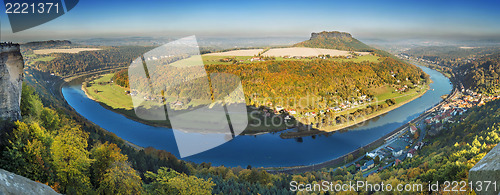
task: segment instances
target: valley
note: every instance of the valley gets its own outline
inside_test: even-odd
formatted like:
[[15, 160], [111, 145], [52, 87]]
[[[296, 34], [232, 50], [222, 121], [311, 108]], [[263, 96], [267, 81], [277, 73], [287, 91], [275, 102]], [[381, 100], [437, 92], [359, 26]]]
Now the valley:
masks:
[[[168, 66], [175, 67], [190, 67], [203, 62], [208, 73], [229, 73], [237, 75], [242, 81], [249, 118], [249, 124], [244, 134], [256, 134], [281, 131], [294, 128], [296, 132], [287, 132], [285, 137], [314, 134], [339, 130], [358, 124], [390, 111], [419, 97], [427, 91], [430, 80], [418, 68], [397, 61], [392, 58], [369, 52], [356, 52], [331, 49], [289, 47], [291, 48], [243, 49], [201, 55], [202, 62], [198, 61], [196, 56], [173, 62]], [[137, 117], [131, 99], [136, 96], [146, 99], [146, 108], [155, 105], [163, 97], [159, 94], [154, 96], [145, 96], [129, 89], [127, 71], [123, 70], [113, 75], [109, 74], [89, 79], [82, 86], [87, 95], [110, 109], [136, 121], [156, 126], [170, 127], [169, 121], [147, 121]], [[166, 90], [164, 95], [167, 104], [175, 105], [170, 107], [177, 110], [194, 109], [209, 102], [202, 96], [185, 96], [203, 89], [190, 87], [177, 92]], [[159, 74], [175, 70], [166, 66], [155, 71]], [[163, 83], [154, 83], [153, 87], [167, 86], [168, 82]], [[264, 124], [258, 121], [274, 121], [275, 125]], [[169, 81], [168, 74], [164, 74], [162, 80]], [[402, 64], [406, 67], [396, 67]]]

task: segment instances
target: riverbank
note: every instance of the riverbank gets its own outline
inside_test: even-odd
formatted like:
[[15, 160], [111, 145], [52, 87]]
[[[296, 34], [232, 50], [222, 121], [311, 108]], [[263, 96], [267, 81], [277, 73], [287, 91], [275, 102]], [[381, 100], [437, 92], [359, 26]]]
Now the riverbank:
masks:
[[431, 79], [430, 83], [426, 84], [424, 89], [415, 96], [400, 103], [396, 103], [396, 104], [362, 117], [363, 119], [358, 121], [354, 121], [346, 124], [338, 125], [334, 126], [333, 128], [319, 129], [311, 129], [307, 131], [291, 132], [287, 132], [280, 135], [280, 137], [286, 139], [302, 137], [307, 136], [318, 135], [316, 134], [335, 132], [333, 131], [338, 131], [356, 126], [361, 126], [367, 121], [380, 116], [387, 113], [408, 103], [424, 95], [430, 88], [429, 84], [433, 82], [432, 81]]
[[[103, 107], [127, 118], [153, 127], [159, 127], [172, 128], [169, 120], [154, 121], [144, 120], [136, 116], [130, 96], [125, 93], [128, 89], [115, 84], [111, 81], [113, 74], [105, 74], [103, 75], [97, 75], [88, 79], [82, 83], [81, 88], [89, 99], [93, 100], [98, 103]], [[269, 133], [278, 132], [295, 127], [294, 123], [280, 123], [279, 125], [265, 126], [267, 125], [255, 126], [249, 125], [241, 135], [257, 135], [263, 133]], [[258, 109], [251, 106], [247, 106], [248, 117], [253, 111], [258, 111]], [[262, 121], [271, 121], [273, 117], [267, 117], [267, 119], [262, 119]], [[248, 118], [249, 124], [253, 124], [252, 122], [253, 118], [249, 116]], [[207, 122], [198, 119], [200, 123]], [[195, 107], [189, 109], [195, 109]]]
[[270, 173], [280, 173], [297, 174], [310, 171], [318, 170], [323, 168], [334, 167], [339, 167], [345, 164], [347, 158], [352, 155], [354, 159], [362, 157], [366, 151], [370, 151], [384, 144], [388, 138], [398, 134], [408, 128], [410, 124], [414, 124], [424, 119], [431, 113], [435, 111], [437, 108], [446, 103], [456, 96], [458, 92], [458, 88], [455, 88], [452, 93], [448, 95], [446, 99], [444, 99], [439, 103], [420, 115], [416, 118], [408, 122], [389, 133], [378, 139], [368, 144], [353, 151], [342, 156], [322, 163], [304, 166], [282, 167], [269, 167], [265, 169]]
[[[93, 122], [82, 116], [75, 110], [69, 104], [65, 99], [63, 94], [62, 89], [65, 85], [74, 80], [80, 78], [93, 75], [106, 73], [111, 72], [113, 72], [117, 70], [124, 69], [124, 67], [119, 67], [117, 68], [113, 68], [102, 70], [86, 73], [78, 74], [62, 77], [60, 77], [59, 81], [54, 83], [54, 85], [50, 89], [52, 93], [54, 94], [52, 95], [60, 96], [70, 107], [77, 114], [84, 120], [89, 121], [87, 122], [92, 123], [97, 126], [99, 126]], [[131, 142], [120, 137], [118, 137], [122, 140], [123, 140], [125, 144], [139, 151], [145, 148], [143, 147], [135, 144]], [[116, 134], [103, 128], [99, 128], [108, 133]], [[86, 91], [82, 86], [82, 92], [83, 90], [87, 97], [88, 95]], [[52, 92], [53, 90], [57, 90], [56, 95]]]
[[[239, 136], [229, 142], [194, 156], [182, 158], [182, 160], [198, 163], [209, 162], [216, 166], [222, 165], [231, 167], [251, 165], [253, 167], [276, 167], [290, 167], [314, 165], [314, 169], [318, 169], [317, 165], [338, 158], [369, 144], [386, 135], [441, 101], [441, 96], [450, 93], [452, 88], [448, 79], [436, 71], [422, 67], [425, 72], [429, 74], [434, 82], [430, 86], [433, 90], [428, 90], [423, 96], [392, 111], [371, 120], [361, 127], [353, 127], [338, 133], [329, 133], [295, 139], [281, 139], [278, 133], [266, 133], [253, 136]], [[122, 139], [144, 147], [150, 147], [171, 152], [178, 157], [178, 148], [172, 129], [154, 127], [131, 120], [103, 107], [98, 102], [88, 99], [82, 89], [82, 81], [74, 81], [63, 87], [64, 97], [69, 104], [81, 115], [96, 124], [115, 134]], [[344, 163], [343, 159], [337, 162]]]
[[462, 85], [456, 82], [454, 77], [448, 78], [452, 81], [454, 87], [452, 93], [448, 94], [447, 97], [434, 106], [410, 121], [399, 127], [391, 132], [368, 144], [355, 150], [340, 157], [321, 163], [310, 165], [304, 166], [282, 167], [269, 167], [265, 169], [270, 173], [280, 173], [297, 174], [310, 171], [318, 170], [323, 168], [334, 167], [341, 167], [342, 165], [346, 165], [346, 160], [351, 154], [355, 160], [365, 155], [364, 152], [369, 151], [385, 144], [388, 139], [400, 133], [409, 127], [410, 124], [414, 124], [418, 123], [427, 117], [436, 110], [444, 104], [449, 102], [459, 94], [459, 90], [458, 87]]
[[[284, 122], [285, 115], [280, 117], [281, 122], [270, 125], [266, 125], [261, 121], [270, 121], [274, 120], [274, 114], [270, 112], [271, 116], [266, 119], [263, 118], [259, 121], [252, 121], [254, 117], [248, 117], [249, 124], [256, 122], [263, 125], [257, 126], [249, 125], [241, 135], [257, 135], [267, 133], [275, 133], [289, 129], [296, 129], [281, 134], [281, 138], [294, 138], [308, 136], [337, 131], [356, 126], [361, 126], [367, 121], [387, 113], [416, 99], [420, 97], [426, 93], [432, 81], [429, 81], [398, 96], [383, 94], [383, 97], [393, 98], [397, 103], [364, 116], [356, 118], [359, 120], [348, 121], [344, 123], [332, 126], [323, 126], [319, 128], [312, 128], [308, 125], [300, 123], [300, 121], [292, 122]], [[82, 89], [88, 98], [98, 102], [102, 107], [126, 117], [127, 118], [150, 126], [171, 128], [171, 124], [168, 120], [158, 121], [150, 121], [141, 119], [137, 117], [135, 112], [129, 95], [125, 95], [126, 89], [111, 82], [112, 74], [105, 74], [94, 77], [82, 84]], [[369, 104], [376, 107], [385, 103], [385, 99]], [[254, 111], [261, 111], [256, 108], [247, 105], [249, 115]], [[363, 108], [367, 106], [361, 106], [344, 111], [348, 114], [355, 110]], [[391, 91], [386, 93], [395, 93]]]

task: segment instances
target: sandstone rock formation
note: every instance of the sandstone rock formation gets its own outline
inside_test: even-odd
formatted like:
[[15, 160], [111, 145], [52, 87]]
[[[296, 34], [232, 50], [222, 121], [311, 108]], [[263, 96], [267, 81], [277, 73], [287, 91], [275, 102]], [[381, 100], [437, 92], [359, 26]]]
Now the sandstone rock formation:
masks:
[[352, 35], [350, 33], [335, 31], [328, 32], [326, 31], [322, 31], [324, 32], [316, 33], [311, 33], [311, 37], [310, 40], [320, 37], [327, 38], [352, 38]]
[[[495, 147], [487, 154], [477, 163], [476, 163], [474, 167], [470, 169], [469, 174], [469, 180], [472, 184], [473, 188], [478, 195], [496, 195], [500, 194], [500, 185], [497, 183], [493, 186], [493, 182], [498, 182], [500, 178], [500, 144]], [[490, 181], [492, 185], [488, 186], [490, 188], [486, 188], [486, 186]]]
[[19, 194], [34, 195], [39, 195], [44, 194], [48, 195], [55, 194], [53, 195], [59, 194], [48, 186], [44, 184], [33, 181], [29, 179], [1, 169], [0, 170], [0, 194], [11, 195], [9, 194], [15, 195]]
[[22, 84], [24, 76], [23, 74], [24, 62], [22, 56], [20, 52], [20, 48], [19, 44], [5, 43], [0, 43], [0, 118], [10, 120], [17, 120], [21, 118], [20, 105], [20, 101], [22, 88]]

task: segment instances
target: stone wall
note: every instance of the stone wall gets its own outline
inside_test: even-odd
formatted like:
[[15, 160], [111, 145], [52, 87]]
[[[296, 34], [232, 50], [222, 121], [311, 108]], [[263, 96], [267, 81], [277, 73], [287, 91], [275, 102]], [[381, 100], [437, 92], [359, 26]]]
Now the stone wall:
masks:
[[19, 44], [3, 43], [0, 46], [0, 118], [3, 119], [13, 120], [17, 120], [21, 118], [20, 107], [20, 101], [22, 88], [22, 84], [24, 76], [23, 74], [24, 62], [21, 54]]

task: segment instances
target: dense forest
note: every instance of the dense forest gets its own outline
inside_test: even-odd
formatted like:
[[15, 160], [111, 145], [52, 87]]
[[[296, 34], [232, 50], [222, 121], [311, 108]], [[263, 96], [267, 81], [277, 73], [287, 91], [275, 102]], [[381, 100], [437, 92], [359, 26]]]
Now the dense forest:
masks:
[[465, 64], [460, 67], [460, 71], [463, 73], [464, 77], [464, 83], [463, 81], [465, 87], [471, 89], [480, 93], [491, 94], [498, 94], [500, 91], [500, 81], [499, 83], [500, 75], [500, 53], [495, 53], [497, 54], [487, 55], [471, 62]]
[[[391, 58], [383, 57], [378, 63], [368, 62], [355, 63], [351, 62], [339, 62], [319, 59], [310, 61], [270, 61], [251, 63], [237, 63], [231, 66], [223, 65], [208, 65], [204, 67], [209, 74], [218, 73], [228, 73], [236, 75], [241, 79], [248, 105], [260, 106], [269, 103], [259, 99], [265, 98], [274, 105], [280, 104], [289, 108], [308, 109], [325, 109], [317, 106], [322, 105], [336, 106], [334, 102], [338, 102], [363, 95], [373, 97], [373, 88], [388, 85], [396, 87], [406, 85], [412, 86], [419, 83], [421, 79], [427, 78], [426, 74], [416, 66], [405, 64]], [[183, 84], [172, 84], [196, 74], [202, 74], [196, 68], [190, 67], [180, 69], [172, 66], [162, 66], [155, 69], [155, 78], [164, 82], [151, 83], [156, 94], [160, 94], [160, 89], [164, 91], [165, 96], [206, 99], [210, 98], [210, 92], [200, 87], [207, 87], [201, 83], [202, 79]], [[300, 108], [297, 102], [279, 102], [286, 98], [298, 100], [305, 97], [317, 97], [323, 104], [312, 103], [310, 108]], [[128, 72], [124, 70], [116, 73], [113, 80], [121, 86], [128, 87]], [[221, 77], [211, 78], [212, 86], [228, 86], [232, 81], [232, 77]], [[132, 82], [147, 84], [148, 82], [134, 81]], [[175, 75], [167, 74], [175, 71]]]
[[116, 84], [126, 88], [130, 88], [129, 87], [128, 70], [126, 69], [119, 71], [115, 73], [112, 79], [115, 84], [116, 82]]
[[493, 53], [498, 51], [498, 47], [468, 47], [446, 46], [422, 46], [420, 47], [415, 47], [403, 52], [403, 54], [427, 60], [436, 62], [442, 66], [453, 67], [457, 67], [463, 64], [463, 63], [482, 56]]
[[92, 131], [92, 127], [65, 114], [60, 110], [44, 106], [40, 98], [30, 86], [24, 84], [23, 89], [21, 107], [23, 120], [15, 122], [1, 121], [2, 137], [0, 148], [0, 168], [4, 169], [50, 186], [58, 192], [69, 194], [207, 194], [215, 193], [236, 194], [289, 194], [286, 186], [290, 177], [285, 175], [273, 175], [250, 166], [245, 169], [240, 167], [228, 168], [223, 166], [212, 167], [210, 163], [195, 164], [179, 160], [170, 153], [149, 148], [137, 150], [125, 144], [122, 140], [111, 135], [102, 134], [102, 130]]
[[87, 72], [112, 68], [125, 67], [130, 65], [131, 61], [142, 54], [154, 48], [152, 47], [128, 46], [121, 46], [119, 47], [110, 47], [95, 51], [85, 51], [77, 53], [58, 53], [48, 54], [45, 56], [56, 57], [52, 60], [48, 61], [40, 60], [35, 62], [30, 68], [37, 70], [44, 71], [50, 70], [51, 73], [54, 73], [59, 76], [65, 76], [72, 75], [83, 72]]
[[44, 41], [30, 42], [23, 44], [22, 43], [22, 47], [27, 48], [30, 50], [40, 49], [51, 48], [56, 48], [67, 46], [74, 46], [71, 41], [65, 40], [50, 40], [48, 41]]
[[485, 47], [468, 47], [446, 46], [430, 46], [426, 47], [419, 47], [413, 48], [402, 53], [400, 55], [404, 57], [409, 57], [413, 60], [417, 60], [424, 63], [425, 65], [437, 70], [449, 76], [453, 74], [463, 81], [464, 88], [489, 95], [499, 94], [497, 93], [500, 92], [499, 86], [500, 62], [500, 57], [499, 48], [491, 46]]

